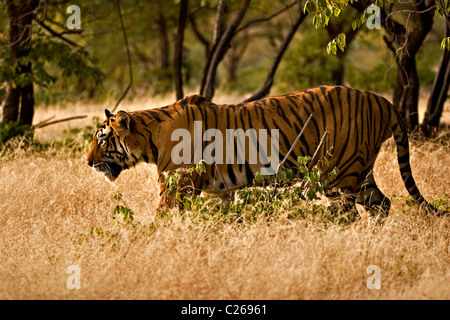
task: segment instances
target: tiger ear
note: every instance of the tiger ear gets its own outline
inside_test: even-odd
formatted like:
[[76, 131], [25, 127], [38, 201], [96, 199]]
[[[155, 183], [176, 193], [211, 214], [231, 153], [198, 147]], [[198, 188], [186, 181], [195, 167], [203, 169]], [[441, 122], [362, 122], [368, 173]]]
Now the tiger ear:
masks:
[[105, 109], [105, 114], [107, 119], [109, 119], [109, 118], [114, 116], [113, 112], [112, 114], [108, 109]]
[[116, 121], [121, 128], [130, 130], [130, 120], [131, 122], [129, 115], [124, 111], [119, 111], [116, 116]]

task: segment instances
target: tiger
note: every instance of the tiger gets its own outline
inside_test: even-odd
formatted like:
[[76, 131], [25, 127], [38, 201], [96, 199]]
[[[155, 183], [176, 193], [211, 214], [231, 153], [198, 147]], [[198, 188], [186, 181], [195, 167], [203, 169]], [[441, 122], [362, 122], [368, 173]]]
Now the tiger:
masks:
[[[133, 167], [142, 162], [156, 165], [161, 198], [155, 213], [166, 212], [179, 204], [172, 192], [167, 192], [168, 183], [164, 173], [175, 171], [202, 160], [202, 153], [215, 142], [215, 155], [224, 154], [231, 149], [232, 155], [204, 163], [206, 173], [191, 172], [189, 181], [181, 184], [181, 195], [215, 194], [225, 199], [239, 189], [252, 185], [256, 175], [264, 169], [274, 175], [276, 171], [266, 160], [250, 161], [258, 146], [264, 143], [277, 147], [272, 150], [287, 168], [299, 168], [299, 157], [311, 156], [317, 150], [322, 157], [331, 147], [333, 154], [328, 167], [322, 175], [327, 175], [332, 168], [338, 168], [336, 178], [329, 184], [329, 190], [338, 190], [347, 196], [347, 201], [352, 206], [358, 203], [371, 213], [382, 212], [387, 215], [392, 204], [376, 185], [373, 172], [374, 164], [382, 144], [393, 135], [395, 141], [401, 177], [408, 192], [417, 204], [436, 214], [442, 213], [429, 204], [421, 194], [412, 175], [407, 128], [402, 116], [392, 103], [380, 95], [366, 91], [337, 85], [312, 88], [250, 102], [234, 104], [216, 104], [200, 95], [190, 95], [172, 104], [157, 108], [128, 112], [122, 110], [114, 114], [105, 109], [106, 119], [94, 134], [93, 141], [86, 158], [88, 165], [105, 176], [108, 181], [115, 181], [122, 171]], [[252, 150], [239, 155], [237, 143], [232, 146], [228, 135], [225, 144], [223, 137], [232, 129], [242, 132], [266, 132], [265, 137], [248, 134], [244, 136], [249, 146], [254, 145]], [[177, 130], [192, 137], [186, 142], [182, 158], [189, 161], [174, 161], [175, 149], [180, 150], [180, 135], [173, 135]], [[211, 137], [195, 142], [191, 135], [205, 136], [210, 128], [216, 131], [215, 140]], [[217, 133], [223, 134], [222, 139], [217, 139]]]

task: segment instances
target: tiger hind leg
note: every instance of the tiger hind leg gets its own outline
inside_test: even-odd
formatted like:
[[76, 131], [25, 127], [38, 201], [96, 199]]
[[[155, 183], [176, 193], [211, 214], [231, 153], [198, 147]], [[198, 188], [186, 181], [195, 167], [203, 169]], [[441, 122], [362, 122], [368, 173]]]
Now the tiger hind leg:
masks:
[[387, 217], [391, 206], [391, 202], [380, 190], [376, 184], [372, 172], [367, 177], [360, 189], [360, 190], [356, 198], [356, 203], [360, 204], [368, 211], [371, 216], [376, 217], [376, 220], [380, 220]]

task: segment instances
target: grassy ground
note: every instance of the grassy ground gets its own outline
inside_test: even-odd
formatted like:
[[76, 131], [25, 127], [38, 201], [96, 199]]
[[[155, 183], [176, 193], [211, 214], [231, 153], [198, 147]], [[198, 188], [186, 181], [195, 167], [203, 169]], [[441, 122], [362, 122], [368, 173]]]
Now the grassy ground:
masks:
[[[32, 148], [17, 148], [0, 160], [0, 299], [450, 299], [450, 220], [426, 215], [415, 206], [408, 206], [405, 188], [400, 177], [395, 150], [391, 140], [383, 146], [375, 168], [375, 177], [382, 191], [392, 199], [393, 205], [389, 216], [383, 225], [372, 224], [365, 213], [357, 222], [342, 225], [335, 223], [325, 215], [290, 216], [287, 212], [277, 212], [271, 218], [261, 214], [251, 223], [243, 223], [236, 220], [224, 220], [214, 216], [174, 213], [153, 221], [153, 212], [159, 199], [154, 168], [146, 164], [124, 172], [115, 184], [108, 183], [85, 164], [86, 145], [80, 149], [54, 146], [38, 153]], [[418, 186], [425, 198], [437, 201], [448, 209], [450, 170], [450, 144], [448, 130], [436, 142], [414, 143], [412, 147], [412, 170]], [[102, 106], [77, 106], [51, 107], [37, 110], [36, 123], [54, 114], [61, 117], [79, 114], [102, 116]], [[64, 138], [63, 130], [91, 124], [91, 118], [47, 127], [36, 132], [41, 142]], [[127, 206], [134, 211], [134, 221], [130, 224], [113, 214], [117, 202], [113, 197], [120, 191]], [[72, 265], [79, 266], [81, 288], [72, 290], [67, 288], [67, 268]], [[373, 264], [380, 269], [381, 290], [369, 289], [366, 284], [371, 274], [366, 271]], [[128, 111], [169, 103], [165, 101], [143, 101], [127, 106]], [[450, 109], [446, 106], [445, 121], [450, 122]]]

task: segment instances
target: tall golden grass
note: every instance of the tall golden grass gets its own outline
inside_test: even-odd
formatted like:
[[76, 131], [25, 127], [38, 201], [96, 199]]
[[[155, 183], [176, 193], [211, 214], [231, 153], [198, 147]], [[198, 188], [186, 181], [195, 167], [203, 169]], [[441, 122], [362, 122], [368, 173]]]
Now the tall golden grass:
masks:
[[[282, 212], [269, 219], [260, 216], [254, 223], [222, 222], [213, 218], [174, 212], [153, 222], [153, 212], [159, 199], [155, 169], [148, 165], [140, 165], [135, 169], [124, 172], [115, 184], [108, 183], [102, 176], [93, 172], [84, 162], [87, 145], [80, 152], [69, 148], [51, 147], [44, 153], [18, 147], [0, 160], [0, 299], [450, 299], [450, 222], [448, 217], [428, 216], [416, 207], [405, 204], [407, 193], [400, 177], [394, 145], [390, 140], [383, 147], [375, 166], [375, 177], [382, 191], [392, 199], [393, 205], [389, 216], [382, 225], [372, 223], [363, 211], [361, 220], [342, 226], [311, 216], [291, 218]], [[444, 194], [449, 194], [450, 166], [448, 131], [440, 144], [431, 142], [414, 143], [411, 149], [411, 166], [418, 186], [425, 198], [445, 201]], [[37, 122], [55, 114], [59, 117], [85, 113], [102, 117], [103, 106], [76, 105], [64, 108], [52, 107], [37, 110]], [[61, 139], [63, 128], [86, 126], [91, 120], [78, 120], [70, 123], [63, 123], [38, 130], [36, 134], [41, 141]], [[119, 219], [113, 219], [113, 212], [117, 202], [113, 198], [117, 191], [122, 194], [127, 206], [135, 212], [133, 221], [139, 226], [132, 228]], [[371, 274], [366, 271], [370, 265], [379, 266], [381, 289], [369, 289], [366, 284]], [[71, 274], [66, 271], [71, 264], [80, 267], [80, 289], [68, 289], [67, 282]], [[123, 107], [129, 110], [148, 108], [151, 104], [146, 101]], [[449, 120], [449, 109], [446, 105], [445, 121]], [[165, 101], [150, 102], [155, 106], [162, 105]]]

